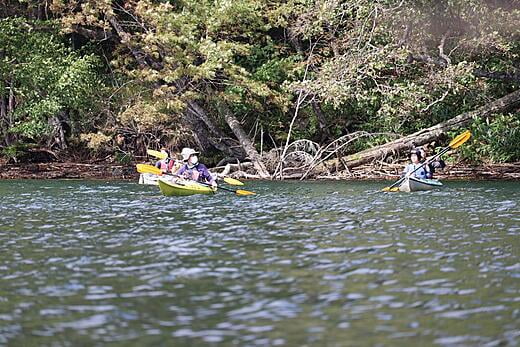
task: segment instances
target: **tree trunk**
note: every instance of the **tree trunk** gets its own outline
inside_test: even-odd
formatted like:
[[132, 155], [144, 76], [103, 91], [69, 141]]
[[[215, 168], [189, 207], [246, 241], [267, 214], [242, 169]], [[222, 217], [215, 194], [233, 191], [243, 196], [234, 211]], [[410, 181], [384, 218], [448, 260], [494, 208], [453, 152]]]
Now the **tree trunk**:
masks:
[[202, 124], [199, 123], [199, 129], [193, 129], [195, 133], [199, 133], [200, 126], [207, 127], [209, 133], [207, 138], [215, 148], [227, 154], [240, 157], [245, 155], [245, 152], [238, 151], [231, 148], [232, 144], [229, 143], [229, 139], [223, 132], [207, 114], [203, 108], [193, 101], [188, 102], [187, 110], [188, 112], [199, 120], [200, 120]]
[[520, 70], [516, 70], [513, 72], [496, 72], [488, 71], [481, 69], [476, 69], [472, 72], [474, 76], [492, 79], [518, 83], [520, 82]]
[[112, 26], [118, 35], [122, 42], [124, 42], [126, 47], [129, 49], [136, 60], [141, 67], [147, 67], [148, 65], [145, 59], [145, 55], [139, 50], [135, 47], [130, 44], [131, 40], [131, 35], [125, 32], [123, 28], [117, 19], [111, 14], [107, 14], [107, 18], [109, 22]]
[[[228, 155], [242, 159], [245, 158], [246, 154], [240, 147], [236, 141], [224, 135], [205, 114], [204, 110], [200, 109], [198, 113], [192, 108], [188, 108], [185, 114], [185, 119], [194, 134], [197, 143], [201, 149], [206, 151], [214, 148]], [[206, 118], [207, 121], [210, 122], [211, 126], [209, 126], [200, 118]], [[214, 133], [211, 128], [218, 130], [218, 134]], [[201, 116], [200, 112], [204, 114]]]
[[321, 138], [321, 142], [326, 142], [332, 139], [332, 135], [329, 129], [325, 116], [322, 111], [321, 109], [321, 105], [315, 100], [314, 99], [311, 103], [313, 109], [315, 113], [317, 118], [320, 131]]
[[61, 111], [59, 115], [55, 115], [48, 119], [49, 124], [52, 130], [52, 134], [47, 144], [47, 148], [51, 148], [56, 144], [60, 150], [66, 149], [67, 145], [65, 137], [65, 133], [62, 124], [62, 120], [60, 119], [64, 117], [65, 111]]
[[[415, 133], [402, 138], [370, 149], [346, 156], [342, 158], [346, 165], [351, 168], [365, 164], [377, 159], [381, 160], [385, 158], [390, 154], [395, 153], [428, 143], [436, 140], [442, 135], [448, 131], [458, 129], [467, 125], [477, 118], [482, 117], [489, 117], [496, 113], [505, 111], [520, 103], [520, 89], [503, 97], [481, 107], [473, 111], [463, 113], [453, 118], [426, 129], [421, 130]], [[324, 171], [326, 167], [333, 168], [337, 166], [339, 159], [325, 161], [325, 166], [321, 165], [316, 168], [317, 171]]]
[[[10, 145], [16, 141], [16, 135], [9, 133], [9, 129], [14, 123], [13, 115], [16, 105], [14, 90], [14, 82], [12, 77], [9, 83], [9, 94], [7, 98], [7, 102], [6, 106], [5, 115], [6, 126], [5, 135], [5, 141], [4, 139], [6, 145]], [[5, 97], [3, 101], [5, 104]]]
[[4, 95], [0, 95], [0, 127], [2, 134], [2, 145], [8, 145], [7, 132], [9, 128], [9, 126], [7, 118], [7, 103], [6, 98]]
[[247, 155], [250, 159], [258, 173], [262, 178], [269, 178], [271, 177], [268, 171], [262, 161], [260, 156], [246, 133], [243, 129], [240, 123], [232, 113], [230, 109], [225, 105], [219, 105], [224, 115], [226, 122], [229, 126], [239, 141], [242, 147], [245, 151]]

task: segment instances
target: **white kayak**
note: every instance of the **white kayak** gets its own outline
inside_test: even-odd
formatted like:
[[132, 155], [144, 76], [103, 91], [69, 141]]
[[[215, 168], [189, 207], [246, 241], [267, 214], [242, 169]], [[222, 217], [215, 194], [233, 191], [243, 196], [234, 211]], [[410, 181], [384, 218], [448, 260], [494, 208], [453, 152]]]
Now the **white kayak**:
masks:
[[158, 185], [158, 182], [159, 176], [154, 174], [148, 173], [141, 173], [139, 177], [139, 184], [154, 185]]
[[443, 186], [441, 182], [435, 179], [421, 179], [414, 177], [409, 177], [404, 180], [399, 187], [399, 191], [405, 192], [422, 191], [437, 189]]
[[165, 181], [174, 181], [176, 178], [172, 176], [166, 175], [160, 176], [155, 174], [147, 173], [141, 173], [139, 179], [139, 184], [152, 185], [158, 185], [158, 180], [161, 179]]

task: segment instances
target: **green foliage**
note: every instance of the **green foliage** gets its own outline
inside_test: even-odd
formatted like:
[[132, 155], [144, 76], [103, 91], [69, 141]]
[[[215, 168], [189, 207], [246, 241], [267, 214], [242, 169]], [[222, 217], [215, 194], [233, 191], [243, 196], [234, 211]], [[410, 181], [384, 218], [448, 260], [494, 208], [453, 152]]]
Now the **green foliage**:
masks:
[[296, 77], [294, 72], [297, 67], [297, 62], [298, 58], [293, 56], [294, 57], [280, 58], [276, 58], [267, 61], [263, 64], [257, 67], [253, 75], [254, 79], [265, 82], [270, 82], [275, 85], [279, 85], [287, 82], [292, 80]]
[[478, 163], [484, 162], [499, 163], [520, 161], [520, 113], [513, 114], [505, 114], [499, 115], [491, 121], [477, 119], [470, 128], [473, 136], [469, 142], [460, 148], [461, 158]]
[[16, 108], [12, 110], [14, 123], [9, 125], [9, 132], [37, 142], [45, 140], [50, 134], [49, 118], [56, 116], [63, 111], [68, 112], [72, 120], [88, 116], [93, 108], [95, 95], [101, 84], [96, 69], [99, 63], [97, 58], [92, 54], [82, 56], [68, 48], [61, 42], [56, 27], [56, 23], [48, 21], [38, 21], [30, 22], [20, 18], [13, 18], [0, 20], [0, 40], [3, 44], [2, 55], [0, 62], [0, 79], [4, 88], [0, 91], [0, 96], [10, 92], [14, 95], [16, 102]]
[[114, 156], [114, 158], [115, 162], [121, 165], [128, 165], [134, 162], [135, 158], [134, 157], [131, 153], [126, 153], [116, 152]]
[[0, 152], [3, 156], [11, 160], [14, 160], [15, 162], [20, 158], [24, 156], [28, 153], [28, 150], [33, 146], [28, 144], [17, 142], [15, 143], [10, 145], [3, 148]]
[[[97, 128], [71, 130], [75, 137], [82, 133], [103, 134], [80, 139], [97, 149], [95, 143], [105, 146], [118, 127], [134, 130], [136, 136], [173, 136], [186, 141], [188, 121], [186, 115], [187, 105], [196, 102], [219, 130], [233, 136], [222, 115], [222, 105], [231, 110], [247, 132], [264, 131], [264, 149], [284, 141], [298, 101], [298, 113], [291, 138], [329, 141], [357, 130], [380, 134], [363, 138], [350, 146], [347, 151], [360, 150], [433, 125], [475, 108], [514, 90], [518, 83], [475, 77], [475, 70], [515, 73], [520, 52], [520, 8], [517, 2], [496, 2], [475, 0], [407, 1], [396, 0], [370, 1], [290, 0], [286, 1], [244, 0], [229, 1], [189, 0], [178, 1], [142, 0], [122, 3], [108, 0], [95, 0], [86, 2], [52, 1], [52, 17], [60, 20], [38, 22], [15, 18], [0, 20], [0, 97], [15, 92], [16, 105], [8, 131], [27, 141], [43, 142], [52, 130], [49, 121], [56, 115], [66, 111], [72, 125], [95, 124]], [[493, 121], [476, 123], [474, 131], [482, 143], [470, 146], [463, 154], [470, 160], [517, 161], [516, 132], [504, 124], [518, 124], [517, 115], [504, 115]], [[79, 50], [69, 49], [58, 29], [81, 38], [85, 45]], [[114, 87], [104, 97], [100, 92], [104, 87], [99, 71], [102, 65]], [[105, 108], [102, 113], [97, 111], [101, 102]], [[120, 26], [116, 29], [111, 19], [116, 19]], [[103, 38], [91, 38], [105, 32]]]

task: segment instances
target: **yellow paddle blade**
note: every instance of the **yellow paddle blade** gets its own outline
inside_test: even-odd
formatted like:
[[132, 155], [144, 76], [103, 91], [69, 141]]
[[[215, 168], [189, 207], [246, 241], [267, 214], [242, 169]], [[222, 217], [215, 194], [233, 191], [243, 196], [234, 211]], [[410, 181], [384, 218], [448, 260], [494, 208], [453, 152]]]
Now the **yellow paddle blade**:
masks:
[[460, 146], [466, 142], [471, 136], [471, 132], [468, 130], [467, 130], [456, 137], [449, 143], [449, 147], [453, 149], [454, 149]]
[[151, 165], [143, 164], [137, 164], [136, 167], [138, 172], [141, 173], [149, 173], [159, 175], [163, 174], [162, 173], [161, 169], [155, 167]]
[[236, 179], [234, 179], [230, 177], [224, 177], [223, 181], [230, 185], [242, 186], [245, 184], [240, 181]]
[[147, 155], [148, 154], [159, 159], [165, 159], [167, 158], [167, 154], [163, 153], [159, 151], [148, 149], [147, 151]]
[[240, 196], [255, 195], [257, 194], [255, 193], [250, 191], [244, 190], [237, 190], [235, 191], [236, 195]]
[[382, 191], [387, 192], [398, 192], [399, 190], [399, 188], [397, 187], [386, 187], [382, 189]]

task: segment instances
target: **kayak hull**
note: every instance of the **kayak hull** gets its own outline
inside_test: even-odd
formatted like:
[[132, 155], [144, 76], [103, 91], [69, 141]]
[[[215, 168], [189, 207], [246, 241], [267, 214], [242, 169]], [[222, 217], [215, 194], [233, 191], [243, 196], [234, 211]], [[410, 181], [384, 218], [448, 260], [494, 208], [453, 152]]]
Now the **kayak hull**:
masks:
[[166, 196], [187, 196], [197, 194], [214, 194], [217, 190], [217, 189], [194, 182], [186, 181], [179, 182], [175, 182], [167, 181], [162, 178], [158, 179], [158, 184], [162, 194]]
[[152, 185], [158, 185], [158, 182], [159, 176], [154, 174], [148, 173], [141, 173], [139, 177], [139, 184]]
[[409, 177], [403, 181], [403, 182], [399, 187], [399, 191], [405, 192], [424, 191], [436, 189], [440, 188], [443, 186], [441, 182], [437, 180], [433, 179], [421, 179], [413, 177]]

